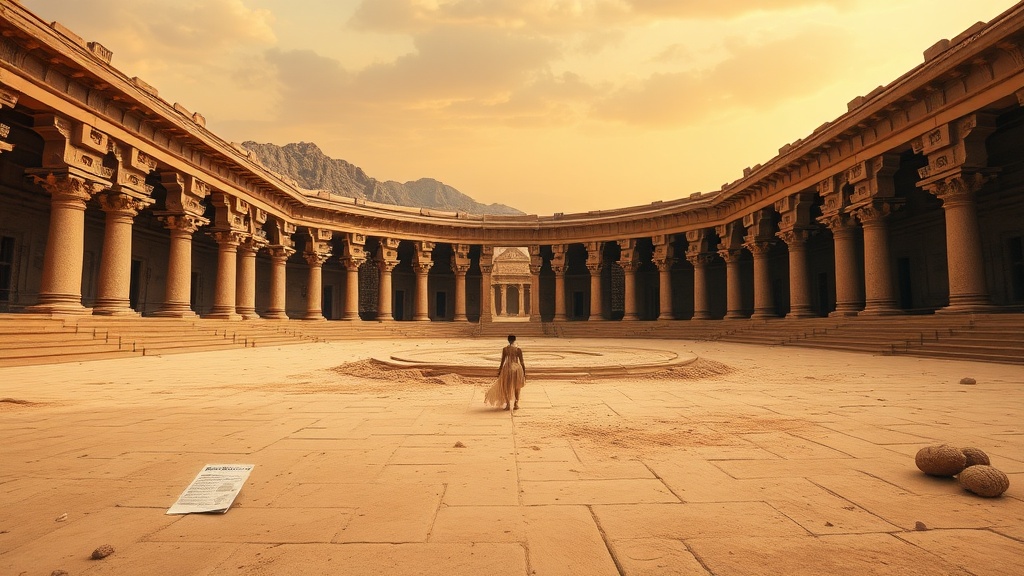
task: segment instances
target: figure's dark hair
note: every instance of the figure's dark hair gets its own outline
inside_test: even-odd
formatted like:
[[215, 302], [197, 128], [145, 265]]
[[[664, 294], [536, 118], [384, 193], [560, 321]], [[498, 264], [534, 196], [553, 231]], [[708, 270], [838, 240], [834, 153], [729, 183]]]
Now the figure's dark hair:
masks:
[[515, 342], [517, 336], [509, 334], [511, 335], [508, 335], [508, 341], [510, 344]]

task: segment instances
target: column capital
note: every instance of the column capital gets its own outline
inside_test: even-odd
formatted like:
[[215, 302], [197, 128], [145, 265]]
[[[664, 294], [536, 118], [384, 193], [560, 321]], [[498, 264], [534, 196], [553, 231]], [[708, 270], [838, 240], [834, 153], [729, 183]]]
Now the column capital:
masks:
[[427, 275], [433, 266], [433, 262], [415, 262], [413, 266], [414, 273], [418, 275]]
[[652, 261], [660, 272], [664, 272], [669, 271], [676, 262], [675, 258], [665, 257], [667, 258], [656, 259]]
[[836, 236], [846, 233], [852, 232], [856, 227], [856, 223], [852, 215], [848, 213], [836, 212], [837, 213], [828, 214], [818, 217], [818, 222], [827, 227]]
[[343, 267], [348, 271], [356, 271], [366, 262], [366, 258], [350, 257], [344, 257], [340, 259], [340, 261]]
[[280, 245], [269, 245], [267, 248], [269, 254], [273, 260], [286, 260], [296, 252], [296, 250], [290, 246]]
[[239, 245], [239, 250], [247, 252], [255, 253], [268, 246], [269, 242], [266, 238], [259, 234], [249, 234], [243, 238]]
[[594, 263], [587, 262], [586, 266], [588, 270], [591, 274], [600, 274], [606, 265], [600, 262]]
[[687, 251], [686, 260], [696, 268], [701, 268], [706, 266], [713, 262], [715, 254], [706, 252], [696, 253]]
[[865, 227], [883, 225], [887, 218], [897, 211], [902, 207], [902, 202], [877, 200], [856, 208], [851, 212], [857, 220]]
[[768, 240], [758, 239], [752, 236], [747, 236], [746, 241], [743, 246], [756, 257], [759, 257], [767, 255], [775, 244], [775, 240]]
[[310, 267], [318, 268], [323, 266], [323, 264], [327, 262], [331, 256], [331, 252], [304, 252], [303, 257]]
[[742, 259], [742, 255], [743, 251], [740, 249], [720, 249], [717, 253], [725, 262], [730, 264], [738, 262]]
[[237, 247], [245, 240], [247, 236], [241, 232], [233, 230], [215, 230], [208, 231], [209, 236], [215, 240], [220, 246], [232, 246]]
[[154, 200], [149, 198], [137, 198], [126, 193], [112, 190], [107, 190], [96, 195], [101, 208], [105, 212], [126, 216], [134, 218], [140, 211], [154, 203]]
[[209, 220], [192, 214], [181, 214], [164, 212], [157, 214], [158, 219], [164, 223], [165, 228], [169, 230], [185, 232], [190, 234], [194, 233], [202, 226], [209, 225]]
[[399, 262], [397, 261], [382, 260], [378, 260], [377, 265], [381, 272], [390, 273], [395, 269]]
[[50, 173], [43, 176], [32, 176], [33, 181], [49, 193], [54, 201], [63, 202], [79, 202], [83, 204], [106, 187], [104, 183], [87, 180], [86, 178], [67, 173], [59, 174]]
[[965, 172], [961, 171], [955, 175], [949, 176], [938, 180], [934, 180], [922, 188], [942, 201], [944, 206], [973, 202], [975, 194], [981, 190], [985, 184], [992, 180], [992, 175], [981, 172]]
[[805, 247], [806, 243], [813, 233], [810, 229], [791, 229], [778, 232], [776, 236], [784, 242], [791, 249], [801, 249]]

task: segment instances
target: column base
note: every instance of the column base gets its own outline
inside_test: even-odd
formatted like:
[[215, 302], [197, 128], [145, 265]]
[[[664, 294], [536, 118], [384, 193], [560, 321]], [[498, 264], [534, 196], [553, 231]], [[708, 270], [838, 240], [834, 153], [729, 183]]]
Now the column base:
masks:
[[425, 316], [414, 316], [412, 320], [414, 321], [421, 322], [429, 322], [431, 319], [427, 316], [423, 315]]
[[166, 306], [150, 315], [154, 317], [173, 318], [196, 318], [198, 315], [188, 306]]
[[861, 309], [857, 307], [845, 307], [841, 308], [838, 308], [829, 313], [828, 317], [832, 318], [837, 317], [853, 317], [858, 315]]
[[269, 311], [260, 318], [267, 320], [288, 320], [289, 318], [284, 311]]
[[118, 307], [114, 308], [110, 307], [101, 308], [97, 307], [92, 310], [92, 315], [103, 316], [139, 317], [142, 314], [129, 307]]
[[563, 322], [567, 321], [567, 316], [565, 315], [557, 315], [553, 317], [552, 321], [557, 322]]
[[715, 320], [716, 318], [708, 311], [695, 311], [691, 319], [694, 320]]
[[743, 312], [737, 311], [731, 311], [726, 314], [725, 319], [747, 319], [751, 317], [751, 316]]
[[454, 316], [452, 321], [455, 322], [468, 322], [468, 317], [464, 314], [460, 315], [458, 315]]
[[814, 311], [809, 308], [793, 309], [785, 316], [788, 319], [803, 319], [816, 317], [818, 316]]
[[888, 306], [880, 306], [876, 307], [866, 307], [856, 315], [860, 317], [883, 316], [889, 316], [902, 315], [903, 311], [897, 308]]
[[215, 311], [208, 314], [201, 316], [201, 318], [206, 319], [217, 319], [234, 321], [238, 321], [242, 320], [242, 316], [236, 313], [232, 312], [217, 312]]
[[301, 320], [308, 321], [314, 321], [318, 322], [328, 320], [321, 314], [323, 313], [318, 311], [316, 312], [308, 313], [301, 318]]
[[760, 320], [761, 319], [775, 319], [779, 317], [776, 313], [772, 312], [762, 311], [755, 311], [750, 317], [750, 319]]
[[675, 320], [675, 317], [671, 315], [659, 315], [657, 319], [659, 321], [670, 321]]
[[378, 316], [375, 321], [382, 322], [393, 322], [397, 321], [391, 316], [390, 315], [386, 316]]
[[340, 320], [345, 321], [358, 321], [362, 319], [358, 314], [354, 313], [345, 313]]
[[36, 314], [65, 315], [87, 315], [92, 313], [91, 309], [84, 307], [81, 303], [81, 297], [44, 297], [40, 296], [40, 301], [36, 304], [25, 308], [23, 312]]
[[237, 313], [241, 316], [243, 320], [253, 320], [262, 318], [255, 312], [255, 309], [247, 309], [245, 310], [237, 310]]
[[954, 304], [935, 310], [936, 314], [958, 314], [981, 313], [992, 313], [999, 308], [990, 304]]

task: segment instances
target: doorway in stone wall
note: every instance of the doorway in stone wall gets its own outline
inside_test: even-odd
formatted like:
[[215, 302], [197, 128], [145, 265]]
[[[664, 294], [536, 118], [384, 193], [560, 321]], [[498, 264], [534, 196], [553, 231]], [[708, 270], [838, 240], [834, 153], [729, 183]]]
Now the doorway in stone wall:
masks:
[[447, 318], [447, 294], [444, 292], [438, 291], [435, 296], [435, 319], [443, 320]]
[[333, 319], [333, 286], [327, 285], [322, 288], [322, 302], [321, 300], [322, 315], [327, 319]]
[[140, 294], [142, 282], [142, 275], [143, 263], [141, 260], [131, 259], [130, 281], [129, 292], [129, 302], [130, 308], [136, 311], [140, 311]]

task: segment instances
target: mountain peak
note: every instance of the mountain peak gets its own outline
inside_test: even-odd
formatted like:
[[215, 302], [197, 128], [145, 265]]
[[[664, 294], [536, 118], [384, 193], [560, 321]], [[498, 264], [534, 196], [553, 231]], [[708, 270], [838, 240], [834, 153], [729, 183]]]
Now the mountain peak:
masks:
[[403, 183], [392, 181], [379, 181], [369, 176], [360, 168], [344, 160], [329, 158], [315, 143], [309, 142], [290, 143], [283, 146], [246, 140], [241, 146], [253, 152], [265, 168], [292, 178], [303, 188], [311, 190], [326, 190], [333, 194], [364, 199], [378, 203], [480, 214], [505, 215], [522, 215], [522, 211], [500, 204], [486, 205], [478, 202], [454, 188], [432, 178], [423, 178]]

